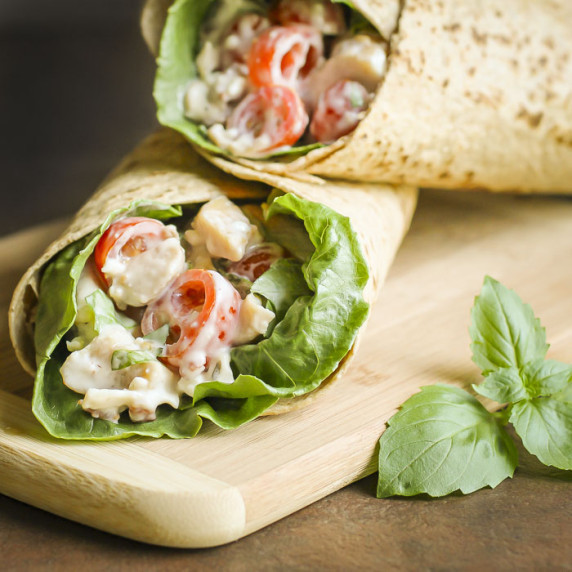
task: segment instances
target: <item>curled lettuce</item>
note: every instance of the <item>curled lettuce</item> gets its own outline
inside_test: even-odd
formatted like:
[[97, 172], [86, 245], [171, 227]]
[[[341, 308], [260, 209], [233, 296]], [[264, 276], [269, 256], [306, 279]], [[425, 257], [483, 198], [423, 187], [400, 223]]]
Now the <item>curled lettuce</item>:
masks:
[[[52, 436], [69, 439], [110, 440], [136, 435], [179, 438], [195, 436], [205, 418], [226, 429], [234, 428], [257, 417], [281, 398], [295, 397], [316, 389], [336, 368], [351, 348], [370, 308], [361, 295], [370, 275], [356, 235], [347, 218], [324, 206], [290, 195], [280, 195], [273, 199], [266, 214], [269, 219], [286, 215], [298, 219], [305, 230], [313, 248], [305, 248], [306, 260], [280, 260], [253, 284], [252, 291], [263, 298], [277, 316], [266, 339], [231, 349], [231, 363], [237, 379], [231, 384], [214, 381], [197, 385], [193, 399], [183, 399], [180, 409], [163, 406], [158, 407], [156, 421], [134, 423], [123, 417], [116, 423], [91, 417], [78, 403], [79, 395], [64, 385], [59, 370], [68, 354], [63, 338], [73, 325], [77, 310], [75, 294], [80, 274], [100, 237], [112, 221], [120, 215], [151, 216], [159, 219], [181, 216], [181, 208], [135, 203], [128, 208], [112, 213], [101, 227], [91, 235], [63, 250], [47, 267], [42, 278], [35, 336], [38, 368], [34, 387], [33, 412]], [[138, 356], [127, 355], [120, 358], [137, 363]]]

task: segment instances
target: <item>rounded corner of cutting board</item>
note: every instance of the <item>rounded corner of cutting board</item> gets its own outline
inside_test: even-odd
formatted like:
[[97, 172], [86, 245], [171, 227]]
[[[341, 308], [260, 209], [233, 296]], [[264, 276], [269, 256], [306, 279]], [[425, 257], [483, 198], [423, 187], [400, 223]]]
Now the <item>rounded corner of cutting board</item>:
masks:
[[202, 483], [198, 486], [189, 483], [189, 490], [174, 491], [170, 490], [133, 490], [135, 497], [129, 507], [130, 522], [121, 523], [116, 529], [112, 522], [105, 526], [100, 526], [96, 523], [86, 523], [106, 531], [146, 543], [177, 548], [204, 548], [217, 546], [237, 540], [246, 534], [246, 510], [243, 498], [238, 488], [222, 484], [206, 485]]
[[93, 528], [150, 544], [182, 548], [205, 548], [233, 542], [246, 534], [246, 508], [244, 498], [237, 487], [187, 467], [160, 454], [149, 451], [137, 442], [120, 442], [94, 443], [61, 441], [49, 437], [34, 420], [27, 400], [0, 391], [0, 492], [16, 499]]

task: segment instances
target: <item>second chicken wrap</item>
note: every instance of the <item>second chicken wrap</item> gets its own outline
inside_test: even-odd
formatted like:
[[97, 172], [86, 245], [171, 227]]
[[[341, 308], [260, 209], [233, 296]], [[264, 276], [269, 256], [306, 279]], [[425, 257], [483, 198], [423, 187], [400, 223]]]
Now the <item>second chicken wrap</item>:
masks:
[[155, 92], [160, 122], [180, 131], [218, 165], [238, 163], [260, 171], [299, 177], [312, 174], [324, 177], [448, 188], [484, 188], [499, 190], [571, 192], [572, 165], [572, 4], [566, 1], [520, 0], [470, 2], [406, 0], [357, 0], [350, 2], [323, 0], [243, 0], [239, 2], [204, 0], [147, 0], [142, 19], [143, 34], [153, 51], [159, 55]]

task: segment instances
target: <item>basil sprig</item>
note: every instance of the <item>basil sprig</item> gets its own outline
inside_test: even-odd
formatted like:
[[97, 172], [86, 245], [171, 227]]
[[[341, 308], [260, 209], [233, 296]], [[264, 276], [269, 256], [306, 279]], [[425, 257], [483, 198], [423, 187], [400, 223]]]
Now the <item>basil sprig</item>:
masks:
[[454, 386], [438, 385], [425, 387], [404, 403], [399, 412], [389, 420], [388, 427], [380, 438], [378, 497], [383, 498], [394, 495], [409, 496], [424, 493], [434, 497], [443, 496], [458, 490], [466, 494], [487, 486], [494, 487], [507, 477], [512, 477], [518, 462], [517, 449], [504, 427], [509, 421], [522, 440], [524, 447], [546, 465], [572, 470], [572, 366], [545, 358], [548, 348], [545, 331], [530, 306], [524, 303], [517, 294], [490, 277], [486, 277], [480, 294], [476, 299], [472, 310], [470, 331], [473, 360], [483, 373], [484, 381], [472, 388], [481, 395], [507, 406], [499, 413], [490, 413], [469, 393]]

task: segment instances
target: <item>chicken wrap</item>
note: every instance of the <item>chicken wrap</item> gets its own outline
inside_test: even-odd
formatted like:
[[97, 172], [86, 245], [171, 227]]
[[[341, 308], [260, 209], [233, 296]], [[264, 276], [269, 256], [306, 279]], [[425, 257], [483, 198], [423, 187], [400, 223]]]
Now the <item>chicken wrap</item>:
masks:
[[572, 157], [572, 4], [564, 0], [518, 0], [473, 2], [405, 0], [238, 0], [147, 0], [142, 17], [143, 34], [152, 50], [158, 54], [155, 90], [159, 122], [179, 131], [216, 164], [241, 164], [256, 170], [299, 177], [310, 174], [331, 178], [450, 188], [561, 192], [571, 191]]
[[[416, 200], [415, 188], [332, 183], [327, 189], [275, 176], [261, 182], [237, 180], [217, 170], [197, 155], [180, 135], [166, 129], [148, 138], [114, 170], [96, 193], [77, 214], [67, 230], [24, 275], [13, 296], [9, 314], [11, 338], [23, 367], [36, 376], [32, 404], [35, 415], [52, 436], [68, 439], [112, 440], [133, 435], [194, 437], [205, 418], [228, 430], [263, 414], [286, 412], [303, 404], [341, 375], [353, 356], [373, 301], [411, 219]], [[261, 178], [254, 171], [244, 177]]]

